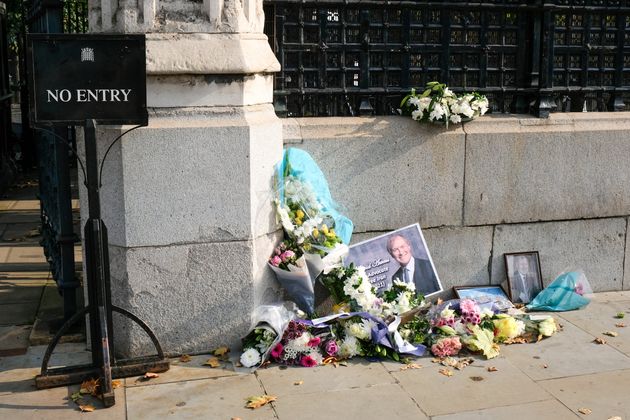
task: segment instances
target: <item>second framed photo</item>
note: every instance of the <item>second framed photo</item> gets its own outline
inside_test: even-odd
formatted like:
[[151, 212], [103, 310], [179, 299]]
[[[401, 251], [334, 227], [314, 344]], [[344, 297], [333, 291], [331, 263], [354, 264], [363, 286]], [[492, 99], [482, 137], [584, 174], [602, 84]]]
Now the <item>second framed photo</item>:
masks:
[[529, 251], [531, 252], [509, 253], [504, 254], [506, 272], [508, 281], [509, 295], [513, 303], [517, 303], [528, 304], [543, 288], [542, 279], [538, 251]]
[[495, 309], [500, 310], [505, 310], [513, 306], [504, 290], [499, 285], [482, 285], [480, 286], [458, 286], [454, 287], [454, 291], [458, 299], [472, 299], [482, 308], [487, 308], [491, 310]]

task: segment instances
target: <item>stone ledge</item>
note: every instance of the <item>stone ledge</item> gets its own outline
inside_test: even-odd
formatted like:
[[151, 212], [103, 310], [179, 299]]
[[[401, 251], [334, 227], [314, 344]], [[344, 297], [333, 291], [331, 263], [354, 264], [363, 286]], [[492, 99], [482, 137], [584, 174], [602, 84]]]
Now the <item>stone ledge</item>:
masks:
[[147, 75], [199, 74], [245, 74], [268, 73], [280, 71], [280, 66], [269, 45], [267, 37], [263, 34], [207, 34], [203, 33], [173, 34], [164, 34], [152, 33], [147, 35], [146, 41], [147, 59]]

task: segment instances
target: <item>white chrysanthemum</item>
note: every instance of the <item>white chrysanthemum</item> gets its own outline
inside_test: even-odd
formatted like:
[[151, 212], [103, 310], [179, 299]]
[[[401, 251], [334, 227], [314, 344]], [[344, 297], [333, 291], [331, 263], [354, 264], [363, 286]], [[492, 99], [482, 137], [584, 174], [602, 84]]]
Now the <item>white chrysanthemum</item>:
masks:
[[318, 348], [314, 347], [311, 347], [307, 353], [307, 355], [311, 357], [317, 364], [317, 365], [321, 365], [323, 361], [323, 357], [321, 353]]
[[352, 336], [347, 336], [341, 343], [339, 349], [339, 353], [338, 353], [341, 358], [350, 358], [360, 354], [360, 346], [359, 342], [356, 337]]
[[247, 368], [252, 367], [259, 363], [261, 360], [260, 354], [255, 348], [250, 348], [243, 352], [240, 358], [240, 363]]
[[348, 325], [347, 324], [346, 329], [347, 335], [355, 337], [360, 340], [368, 340], [370, 337], [370, 335], [365, 329], [361, 323], [353, 323]]

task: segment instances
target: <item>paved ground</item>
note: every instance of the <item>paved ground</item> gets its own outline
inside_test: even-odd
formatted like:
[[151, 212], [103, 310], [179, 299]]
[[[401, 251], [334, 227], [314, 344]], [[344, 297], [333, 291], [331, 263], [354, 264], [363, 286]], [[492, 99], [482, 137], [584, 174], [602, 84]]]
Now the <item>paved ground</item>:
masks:
[[[502, 346], [502, 356], [489, 361], [476, 358], [473, 364], [449, 378], [439, 373], [441, 366], [432, 363], [429, 357], [417, 359], [422, 369], [401, 370], [403, 365], [392, 362], [370, 362], [360, 359], [353, 360], [346, 367], [286, 368], [275, 366], [249, 374], [237, 374], [227, 365], [215, 369], [202, 365], [208, 355], [195, 356], [187, 364], [174, 360], [171, 370], [145, 382], [128, 377], [116, 391], [117, 404], [105, 410], [98, 401], [92, 401], [97, 411], [82, 414], [69, 398], [79, 387], [73, 386], [39, 391], [34, 389], [33, 378], [39, 371], [44, 346], [31, 346], [25, 355], [0, 358], [0, 418], [33, 418], [70, 419], [82, 416], [113, 419], [196, 418], [219, 419], [326, 419], [330, 418], [405, 419], [573, 419], [580, 417], [591, 419], [630, 418], [630, 328], [615, 327], [620, 321], [613, 317], [619, 312], [630, 313], [630, 292], [598, 293], [593, 302], [584, 310], [557, 314], [565, 330], [537, 344]], [[54, 364], [61, 365], [85, 362], [89, 356], [82, 344], [63, 344]], [[243, 407], [247, 396], [266, 394], [277, 396], [277, 402], [253, 411]], [[601, 334], [609, 329], [618, 332], [618, 337], [608, 337]], [[594, 344], [595, 337], [605, 338], [606, 344]], [[580, 409], [593, 411], [587, 415], [579, 413]], [[495, 372], [488, 372], [490, 366], [497, 368]]]
[[[537, 344], [503, 346], [501, 357], [488, 361], [476, 357], [472, 365], [448, 378], [438, 372], [441, 366], [432, 363], [430, 356], [416, 360], [423, 368], [402, 370], [403, 365], [392, 362], [370, 362], [357, 358], [344, 366], [326, 366], [311, 369], [272, 367], [249, 374], [236, 374], [228, 363], [218, 369], [203, 366], [209, 355], [194, 356], [187, 364], [174, 359], [171, 370], [150, 381], [127, 377], [116, 391], [116, 406], [106, 409], [96, 400], [87, 399], [97, 410], [83, 414], [70, 398], [78, 389], [77, 385], [46, 390], [35, 390], [34, 378], [39, 372], [45, 346], [35, 345], [46, 338], [46, 327], [39, 336], [31, 329], [60, 314], [60, 301], [38, 242], [39, 209], [34, 197], [35, 187], [27, 183], [12, 192], [11, 197], [0, 201], [0, 419], [69, 419], [81, 417], [114, 420], [120, 419], [191, 418], [218, 419], [328, 419], [333, 418], [394, 419], [573, 419], [630, 419], [630, 327], [615, 327], [620, 321], [613, 317], [619, 312], [627, 313], [630, 326], [630, 292], [599, 293], [585, 310], [557, 314], [565, 330]], [[82, 343], [69, 343], [58, 346], [51, 365], [59, 366], [89, 363], [89, 354]], [[277, 401], [254, 411], [244, 408], [246, 396], [266, 394], [277, 396]], [[618, 337], [608, 337], [601, 334], [610, 330], [617, 332]], [[594, 344], [595, 337], [605, 338], [606, 344]]]

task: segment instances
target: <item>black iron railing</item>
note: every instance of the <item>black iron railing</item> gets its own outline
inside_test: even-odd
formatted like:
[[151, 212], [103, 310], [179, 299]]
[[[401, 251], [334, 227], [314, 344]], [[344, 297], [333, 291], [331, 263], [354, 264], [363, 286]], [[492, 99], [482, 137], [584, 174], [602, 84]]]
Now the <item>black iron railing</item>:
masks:
[[277, 113], [282, 116], [306, 116], [384, 114], [396, 113], [401, 98], [413, 87], [421, 87], [433, 80], [445, 82], [455, 91], [481, 91], [490, 98], [492, 112], [531, 112], [543, 117], [554, 111], [628, 110], [624, 102], [630, 103], [630, 0], [515, 0], [467, 1], [265, 0], [266, 32], [283, 70], [275, 76], [274, 101]]

